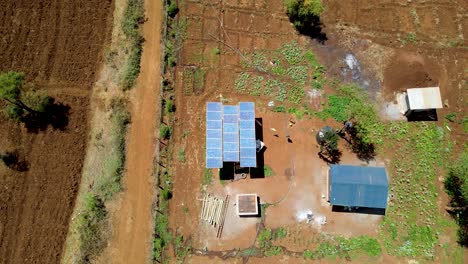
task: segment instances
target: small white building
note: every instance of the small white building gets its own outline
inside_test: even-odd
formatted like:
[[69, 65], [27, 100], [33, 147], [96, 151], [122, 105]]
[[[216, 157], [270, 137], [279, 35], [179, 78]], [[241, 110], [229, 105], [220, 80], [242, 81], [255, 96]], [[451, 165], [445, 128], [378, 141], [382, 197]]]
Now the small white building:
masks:
[[443, 108], [439, 87], [427, 87], [425, 88], [413, 88], [407, 89], [404, 97], [404, 101], [402, 103], [403, 111], [406, 116], [412, 112]]

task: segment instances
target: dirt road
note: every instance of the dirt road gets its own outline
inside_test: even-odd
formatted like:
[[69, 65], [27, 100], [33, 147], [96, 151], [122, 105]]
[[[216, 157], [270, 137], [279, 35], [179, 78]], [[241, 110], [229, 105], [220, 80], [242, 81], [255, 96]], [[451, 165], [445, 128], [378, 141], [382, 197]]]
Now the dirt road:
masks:
[[152, 225], [151, 207], [154, 195], [153, 180], [153, 161], [155, 150], [155, 141], [156, 121], [159, 109], [158, 98], [160, 86], [160, 69], [159, 60], [160, 56], [162, 1], [145, 1], [145, 6], [147, 21], [143, 26], [145, 42], [144, 44], [141, 65], [141, 72], [135, 88], [131, 97], [132, 109], [132, 122], [127, 143], [127, 164], [124, 179], [124, 189], [120, 206], [113, 214], [112, 223], [114, 230], [114, 235], [109, 245], [111, 263], [146, 263], [150, 261]]

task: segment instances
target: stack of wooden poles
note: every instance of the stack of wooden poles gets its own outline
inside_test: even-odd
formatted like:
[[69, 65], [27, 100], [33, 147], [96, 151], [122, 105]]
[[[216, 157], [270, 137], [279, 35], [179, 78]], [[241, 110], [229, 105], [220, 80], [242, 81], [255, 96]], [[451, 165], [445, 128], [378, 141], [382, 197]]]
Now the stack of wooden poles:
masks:
[[209, 194], [205, 194], [203, 201], [203, 205], [201, 213], [201, 219], [207, 222], [215, 227], [219, 225], [221, 218], [224, 205], [224, 200], [218, 198]]
[[200, 218], [214, 227], [218, 227], [218, 232], [217, 237], [221, 237], [222, 228], [227, 210], [228, 201], [229, 195], [224, 200], [216, 197], [210, 194], [205, 194], [203, 199], [203, 203]]

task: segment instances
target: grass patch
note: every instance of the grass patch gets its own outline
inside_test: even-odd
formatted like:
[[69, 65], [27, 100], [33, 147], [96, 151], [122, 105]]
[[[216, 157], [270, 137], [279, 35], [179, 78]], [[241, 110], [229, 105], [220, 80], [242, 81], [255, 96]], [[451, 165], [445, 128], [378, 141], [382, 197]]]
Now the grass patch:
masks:
[[111, 120], [112, 125], [111, 132], [111, 145], [113, 146], [113, 150], [109, 152], [105, 159], [102, 175], [96, 185], [96, 193], [104, 202], [110, 199], [113, 195], [121, 190], [121, 179], [123, 175], [125, 160], [125, 137], [128, 125], [130, 121], [130, 116], [124, 104], [120, 101], [113, 103], [112, 109]]
[[257, 256], [261, 253], [260, 252], [257, 248], [249, 248], [245, 249], [241, 251], [240, 251], [238, 255], [241, 257]]
[[306, 111], [303, 111], [293, 107], [288, 109], [288, 113], [294, 114], [297, 119], [300, 120], [303, 118], [304, 114], [306, 114]]
[[455, 113], [449, 113], [445, 115], [445, 119], [446, 119], [451, 122], [455, 122], [457, 114]]
[[[172, 236], [168, 229], [169, 224], [168, 215], [166, 214], [158, 213], [155, 218], [155, 230], [156, 236], [153, 242], [153, 259], [161, 264], [163, 256], [165, 250], [172, 240]], [[160, 203], [160, 208], [163, 204], [163, 209], [159, 209], [164, 211], [164, 203]]]
[[270, 177], [275, 175], [274, 171], [267, 165], [265, 165], [263, 166], [264, 176], [266, 177]]
[[79, 263], [86, 263], [86, 261], [89, 257], [98, 255], [105, 246], [103, 232], [107, 216], [107, 212], [103, 200], [96, 195], [89, 193], [86, 198], [85, 205], [84, 207], [78, 216], [77, 223], [77, 231], [79, 235], [79, 243], [80, 253]]
[[327, 258], [331, 259], [342, 258], [349, 260], [361, 259], [363, 255], [373, 258], [377, 257], [381, 255], [382, 251], [381, 247], [377, 239], [367, 236], [357, 236], [359, 237], [347, 238], [338, 237], [328, 240], [322, 241], [318, 247], [314, 250], [307, 249], [303, 253], [303, 257], [307, 259], [318, 259]]
[[177, 260], [183, 263], [184, 259], [189, 255], [191, 248], [191, 247], [186, 245], [185, 241], [183, 236], [180, 235], [175, 238], [174, 243], [175, 252]]
[[88, 259], [98, 255], [105, 246], [107, 223], [107, 211], [105, 206], [105, 202], [110, 200], [114, 195], [122, 189], [121, 183], [121, 179], [123, 175], [125, 160], [125, 135], [127, 131], [127, 126], [130, 121], [130, 117], [124, 102], [120, 100], [114, 100], [111, 105], [110, 136], [107, 146], [108, 150], [107, 155], [104, 157], [102, 170], [100, 172], [100, 176], [96, 181], [94, 187], [90, 188], [84, 199], [84, 204], [78, 214], [76, 222], [79, 247], [79, 252], [78, 263], [86, 263]]
[[185, 149], [181, 148], [183, 149], [179, 149], [177, 157], [178, 161], [182, 163], [185, 163], [186, 161]]
[[[428, 259], [433, 259], [435, 255], [435, 248], [437, 237], [436, 217], [438, 213], [437, 198], [437, 191], [435, 185], [435, 179], [436, 175], [435, 166], [441, 158], [442, 136], [439, 129], [434, 125], [428, 125], [424, 123], [411, 123], [410, 128], [406, 134], [406, 140], [400, 142], [398, 147], [399, 151], [393, 161], [391, 189], [394, 195], [394, 203], [389, 204], [386, 213], [386, 217], [382, 224], [383, 229], [382, 236], [387, 251], [390, 255], [413, 257], [419, 256]], [[392, 130], [387, 137], [392, 138]], [[407, 153], [411, 153], [411, 158], [408, 158]]]
[[128, 58], [124, 67], [121, 79], [121, 86], [123, 90], [127, 90], [133, 87], [140, 72], [140, 64], [142, 51], [143, 37], [141, 31], [141, 25], [144, 20], [144, 9], [142, 0], [128, 0], [126, 9], [125, 10], [122, 25], [121, 23], [122, 30], [128, 42]]
[[203, 185], [210, 185], [212, 184], [213, 174], [211, 169], [209, 169], [205, 168], [203, 173], [202, 184]]
[[357, 132], [357, 136], [363, 144], [378, 144], [382, 143], [385, 130], [384, 126], [380, 121], [377, 113], [373, 104], [369, 103], [366, 93], [361, 88], [354, 85], [343, 85], [338, 88], [338, 94], [329, 96], [329, 100], [328, 103], [321, 112], [317, 113], [317, 116], [325, 119], [329, 117], [334, 118], [337, 122], [342, 122], [350, 119], [354, 120], [354, 126]]
[[277, 112], [286, 113], [286, 108], [283, 106], [276, 106], [273, 108], [273, 112]]

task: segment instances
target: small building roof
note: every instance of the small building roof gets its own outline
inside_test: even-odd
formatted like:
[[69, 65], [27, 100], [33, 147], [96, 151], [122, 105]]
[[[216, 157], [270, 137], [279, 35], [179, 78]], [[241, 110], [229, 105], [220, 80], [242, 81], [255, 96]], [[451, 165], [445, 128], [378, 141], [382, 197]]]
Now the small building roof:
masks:
[[237, 197], [237, 214], [240, 216], [253, 216], [258, 215], [258, 211], [257, 194], [238, 194]]
[[407, 89], [408, 106], [410, 110], [438, 109], [443, 107], [439, 87], [429, 87], [425, 88], [413, 88]]
[[351, 165], [331, 165], [329, 173], [329, 200], [332, 205], [355, 207], [382, 208], [386, 208], [387, 204], [388, 188], [388, 180], [385, 168], [381, 167], [349, 166]]

